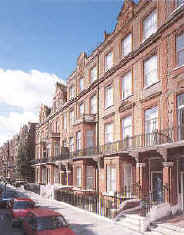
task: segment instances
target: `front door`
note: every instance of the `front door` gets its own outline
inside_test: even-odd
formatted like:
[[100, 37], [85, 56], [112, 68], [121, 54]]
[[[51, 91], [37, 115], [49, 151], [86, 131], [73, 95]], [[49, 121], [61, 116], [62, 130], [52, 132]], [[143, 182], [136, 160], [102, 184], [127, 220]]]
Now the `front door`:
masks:
[[163, 185], [163, 176], [161, 171], [152, 171], [151, 177], [152, 179], [152, 200], [156, 202], [161, 203], [163, 200], [163, 189], [162, 191]]
[[181, 172], [181, 196], [182, 206], [182, 210], [184, 210], [184, 172]]

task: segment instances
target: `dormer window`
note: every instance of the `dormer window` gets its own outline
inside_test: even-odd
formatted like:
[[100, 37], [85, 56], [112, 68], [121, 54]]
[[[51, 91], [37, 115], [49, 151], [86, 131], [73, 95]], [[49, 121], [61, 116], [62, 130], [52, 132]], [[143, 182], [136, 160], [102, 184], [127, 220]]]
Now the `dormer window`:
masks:
[[127, 35], [122, 41], [122, 56], [127, 56], [132, 50], [132, 34], [131, 33]]
[[113, 56], [112, 52], [110, 52], [106, 55], [105, 60], [105, 71], [108, 71], [113, 65]]
[[84, 88], [84, 78], [80, 78], [79, 84], [80, 82], [79, 86], [80, 84], [80, 90], [81, 92]]
[[92, 68], [90, 72], [90, 78], [92, 84], [97, 78], [97, 70], [96, 66]]
[[155, 9], [151, 14], [146, 17], [143, 22], [143, 39], [145, 40], [149, 37], [154, 33], [157, 31], [157, 13]]

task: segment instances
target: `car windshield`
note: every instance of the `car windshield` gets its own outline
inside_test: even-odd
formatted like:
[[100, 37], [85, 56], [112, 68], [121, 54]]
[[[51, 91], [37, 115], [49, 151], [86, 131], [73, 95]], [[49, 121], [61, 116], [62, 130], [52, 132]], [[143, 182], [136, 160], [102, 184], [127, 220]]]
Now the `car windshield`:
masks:
[[37, 220], [37, 229], [38, 231], [45, 230], [51, 230], [64, 227], [65, 226], [67, 226], [67, 223], [64, 217], [62, 216], [50, 216], [48, 217], [39, 217]]
[[8, 192], [3, 192], [2, 197], [3, 198], [15, 198], [17, 196], [16, 192], [6, 191]]
[[14, 203], [13, 208], [14, 209], [22, 209], [33, 208], [34, 207], [34, 203], [30, 201], [18, 201]]

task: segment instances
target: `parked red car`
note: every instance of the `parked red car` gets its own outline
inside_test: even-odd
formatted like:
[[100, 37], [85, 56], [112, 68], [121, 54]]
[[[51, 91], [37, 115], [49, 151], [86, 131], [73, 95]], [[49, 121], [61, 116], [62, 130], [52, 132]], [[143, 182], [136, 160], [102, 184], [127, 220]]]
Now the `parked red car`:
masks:
[[24, 231], [26, 235], [76, 235], [69, 227], [69, 225], [63, 216], [59, 213], [49, 209], [43, 208], [36, 208], [31, 210], [30, 210], [24, 218], [23, 222], [22, 226], [23, 224]]
[[35, 207], [35, 203], [32, 199], [28, 198], [16, 198], [12, 200], [11, 199], [10, 205], [10, 209], [12, 217], [12, 226], [19, 225], [21, 224], [23, 218], [27, 213], [29, 210]]

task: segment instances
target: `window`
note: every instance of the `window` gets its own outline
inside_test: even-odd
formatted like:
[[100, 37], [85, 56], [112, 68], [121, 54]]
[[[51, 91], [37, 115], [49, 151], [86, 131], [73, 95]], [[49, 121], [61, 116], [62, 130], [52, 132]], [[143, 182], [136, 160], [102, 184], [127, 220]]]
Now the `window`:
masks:
[[74, 91], [75, 93], [74, 86], [71, 86], [69, 89], [69, 98], [71, 99], [75, 96]]
[[84, 88], [84, 79], [82, 78], [80, 78], [80, 90], [81, 92]]
[[74, 152], [74, 139], [75, 138], [71, 137], [70, 136], [69, 143], [70, 152]]
[[65, 140], [67, 139], [63, 140], [63, 147], [67, 147], [67, 140]]
[[105, 88], [105, 108], [107, 108], [113, 105], [113, 91], [112, 86], [109, 86]]
[[105, 60], [105, 71], [109, 70], [113, 65], [113, 56], [111, 51], [110, 53], [106, 55]]
[[67, 120], [66, 113], [64, 113], [63, 118], [63, 128], [66, 129], [67, 127]]
[[79, 150], [81, 149], [81, 133], [79, 130], [76, 134], [76, 149]]
[[125, 164], [124, 167], [124, 187], [127, 189], [124, 191], [128, 193], [129, 191], [131, 194], [132, 179], [132, 168], [131, 164]]
[[70, 111], [70, 126], [74, 124], [74, 111]]
[[113, 141], [113, 124], [111, 123], [107, 124], [105, 126], [105, 144], [110, 143], [114, 142]]
[[157, 64], [157, 57], [156, 55], [151, 57], [145, 61], [144, 62], [144, 86], [146, 87], [151, 85], [157, 82], [158, 81]]
[[182, 94], [178, 96], [177, 99], [177, 108], [178, 110], [177, 109], [178, 119], [178, 136], [179, 140], [183, 140], [184, 138], [184, 94]]
[[94, 146], [93, 138], [94, 136], [94, 131], [92, 130], [87, 130], [86, 133], [86, 148], [89, 148]]
[[90, 113], [92, 114], [96, 114], [97, 112], [97, 99], [96, 95], [95, 95], [91, 97], [90, 102]]
[[148, 38], [150, 36], [157, 31], [157, 13], [155, 9], [149, 16], [147, 16], [143, 22], [143, 36], [144, 40]]
[[60, 148], [59, 143], [55, 143], [54, 148], [54, 155], [57, 156], [60, 154]]
[[90, 72], [90, 78], [92, 84], [97, 78], [97, 70], [96, 66], [92, 68]]
[[184, 0], [176, 0], [177, 2], [177, 6], [179, 6], [183, 4], [184, 4]]
[[129, 35], [125, 37], [122, 41], [122, 54], [123, 56], [127, 56], [132, 50], [132, 34], [130, 33], [131, 34], [127, 34]]
[[130, 72], [126, 74], [122, 79], [122, 99], [126, 99], [128, 97], [132, 94], [132, 72]]
[[84, 103], [81, 103], [79, 106], [79, 116], [82, 116], [84, 113]]
[[115, 192], [116, 190], [116, 168], [111, 166], [107, 166], [107, 192]]
[[149, 145], [157, 144], [158, 136], [157, 132], [158, 126], [158, 108], [156, 107], [149, 109], [145, 111], [145, 144], [151, 146]]
[[87, 166], [86, 169], [86, 189], [94, 189], [94, 185], [95, 175], [95, 169], [91, 166]]
[[182, 33], [182, 34], [176, 37], [176, 54], [177, 66], [179, 66], [184, 65], [184, 33]]
[[129, 116], [123, 119], [122, 120], [122, 138], [125, 139], [128, 137], [131, 137], [132, 135], [132, 118], [133, 117]]
[[76, 180], [78, 181], [76, 182], [78, 187], [81, 187], [82, 185], [82, 171], [81, 167], [77, 167], [77, 178], [76, 176], [77, 179]]

